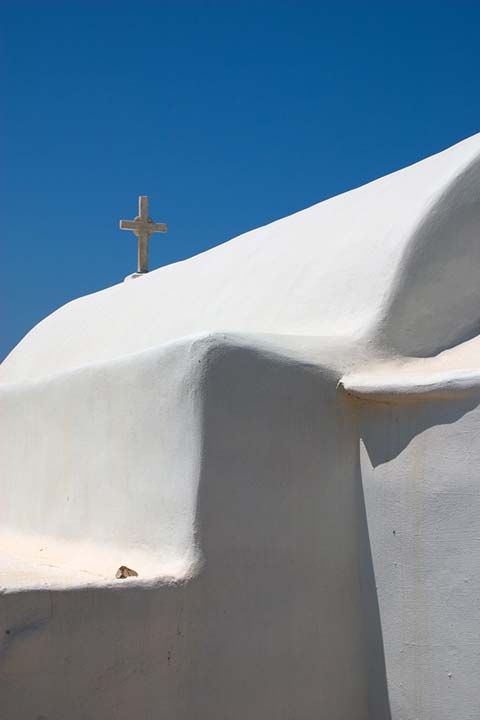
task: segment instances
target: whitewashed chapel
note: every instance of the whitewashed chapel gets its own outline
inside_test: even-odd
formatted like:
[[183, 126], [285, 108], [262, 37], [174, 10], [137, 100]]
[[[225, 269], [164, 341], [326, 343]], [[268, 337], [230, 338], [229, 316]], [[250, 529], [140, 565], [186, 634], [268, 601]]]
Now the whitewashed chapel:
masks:
[[480, 145], [479, 134], [425, 161], [234, 239], [189, 260], [148, 273], [148, 236], [167, 227], [150, 220], [146, 198], [141, 198], [138, 218], [121, 224], [139, 237], [139, 261], [135, 279], [67, 304], [39, 323], [1, 365], [1, 615], [0, 717], [6, 719], [349, 720], [476, 720], [480, 715]]

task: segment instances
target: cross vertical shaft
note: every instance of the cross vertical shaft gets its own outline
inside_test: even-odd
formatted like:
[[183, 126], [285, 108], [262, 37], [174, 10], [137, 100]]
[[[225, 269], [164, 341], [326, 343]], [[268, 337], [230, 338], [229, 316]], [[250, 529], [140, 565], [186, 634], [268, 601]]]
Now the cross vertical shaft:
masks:
[[139, 196], [138, 208], [138, 217], [143, 220], [148, 221], [148, 216], [149, 200], [148, 196]]
[[146, 231], [139, 231], [137, 235], [138, 239], [137, 273], [148, 273], [148, 247], [149, 237]]
[[[137, 271], [139, 273], [148, 273], [148, 250], [149, 238], [148, 231], [144, 230], [140, 230], [136, 233], [138, 238], [138, 248]], [[147, 223], [149, 218], [148, 211], [149, 201], [148, 196], [139, 196], [138, 209], [138, 219], [140, 219]]]

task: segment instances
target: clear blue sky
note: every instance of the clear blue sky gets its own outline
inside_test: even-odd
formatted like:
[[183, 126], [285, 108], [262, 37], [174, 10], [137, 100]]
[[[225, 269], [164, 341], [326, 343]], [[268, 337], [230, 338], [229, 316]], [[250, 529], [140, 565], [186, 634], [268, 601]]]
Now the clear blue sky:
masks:
[[284, 1], [162, 2], [7, 0], [2, 3], [2, 65], [3, 105], [1, 141], [1, 291], [2, 325], [0, 357], [4, 356], [36, 322], [68, 300], [115, 283], [136, 268], [136, 241], [132, 234], [118, 230], [118, 219], [134, 217], [138, 194], [150, 194], [152, 218], [169, 223], [168, 235], [155, 235], [151, 242], [151, 269], [184, 258], [242, 233], [421, 159], [480, 130], [480, 2], [358, 2]]

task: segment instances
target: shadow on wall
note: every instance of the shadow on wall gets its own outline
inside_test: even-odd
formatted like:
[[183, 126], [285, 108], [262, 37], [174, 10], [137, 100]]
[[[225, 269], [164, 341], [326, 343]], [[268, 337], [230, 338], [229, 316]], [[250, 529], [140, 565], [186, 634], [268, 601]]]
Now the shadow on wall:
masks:
[[386, 720], [390, 717], [381, 629], [360, 474], [358, 437], [350, 401], [336, 392], [336, 379], [320, 368], [296, 363], [249, 348], [223, 346], [212, 354], [205, 381], [202, 472], [199, 492], [197, 529], [206, 562], [195, 596], [203, 621], [188, 630], [192, 643], [192, 663], [199, 669], [192, 681], [197, 686], [192, 695], [205, 704], [201, 717], [209, 717], [207, 697], [213, 693], [222, 707], [237, 707], [228, 717], [321, 719]]
[[7, 645], [1, 672], [0, 715], [7, 720], [39, 717], [76, 719], [114, 716], [118, 719], [171, 717], [177, 720], [314, 720], [390, 720], [381, 628], [359, 466], [358, 437], [350, 400], [335, 391], [336, 380], [321, 369], [299, 365], [246, 348], [226, 346], [210, 355], [204, 380], [203, 452], [197, 516], [197, 532], [205, 563], [198, 577], [184, 584], [150, 589], [127, 587], [4, 595], [0, 602], [4, 629], [36, 626], [36, 632], [4, 635]]
[[[385, 648], [392, 716], [401, 720], [413, 718], [447, 720], [454, 718], [472, 718], [478, 715], [480, 657], [478, 651], [478, 600], [480, 587], [475, 569], [478, 565], [479, 508], [478, 477], [480, 455], [478, 432], [480, 394], [437, 400], [423, 398], [416, 402], [376, 403], [358, 402], [363, 488], [367, 511]], [[454, 664], [454, 675], [450, 675], [449, 662]], [[455, 675], [455, 685], [447, 681]]]
[[383, 403], [379, 402], [371, 403], [356, 400], [358, 410], [369, 413], [375, 418], [374, 422], [362, 422], [361, 437], [363, 441], [371, 463], [373, 467], [386, 463], [397, 457], [418, 435], [432, 427], [454, 423], [470, 411], [475, 409], [480, 402], [480, 393], [475, 393], [470, 396], [449, 400], [431, 400], [425, 399], [416, 403]]

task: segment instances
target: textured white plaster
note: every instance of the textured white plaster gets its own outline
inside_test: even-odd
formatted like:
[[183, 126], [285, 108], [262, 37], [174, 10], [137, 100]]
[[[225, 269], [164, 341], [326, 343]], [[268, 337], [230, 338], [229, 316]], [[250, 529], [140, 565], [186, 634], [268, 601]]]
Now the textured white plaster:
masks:
[[[1, 588], [0, 718], [163, 718], [211, 720], [477, 720], [480, 710], [479, 566], [480, 562], [479, 422], [480, 378], [480, 136], [475, 136], [433, 158], [242, 236], [198, 256], [75, 301], [49, 316], [28, 334], [0, 367], [0, 399], [4, 421], [0, 442], [2, 501], [0, 505]], [[122, 564], [138, 572], [138, 577], [114, 579]]]

